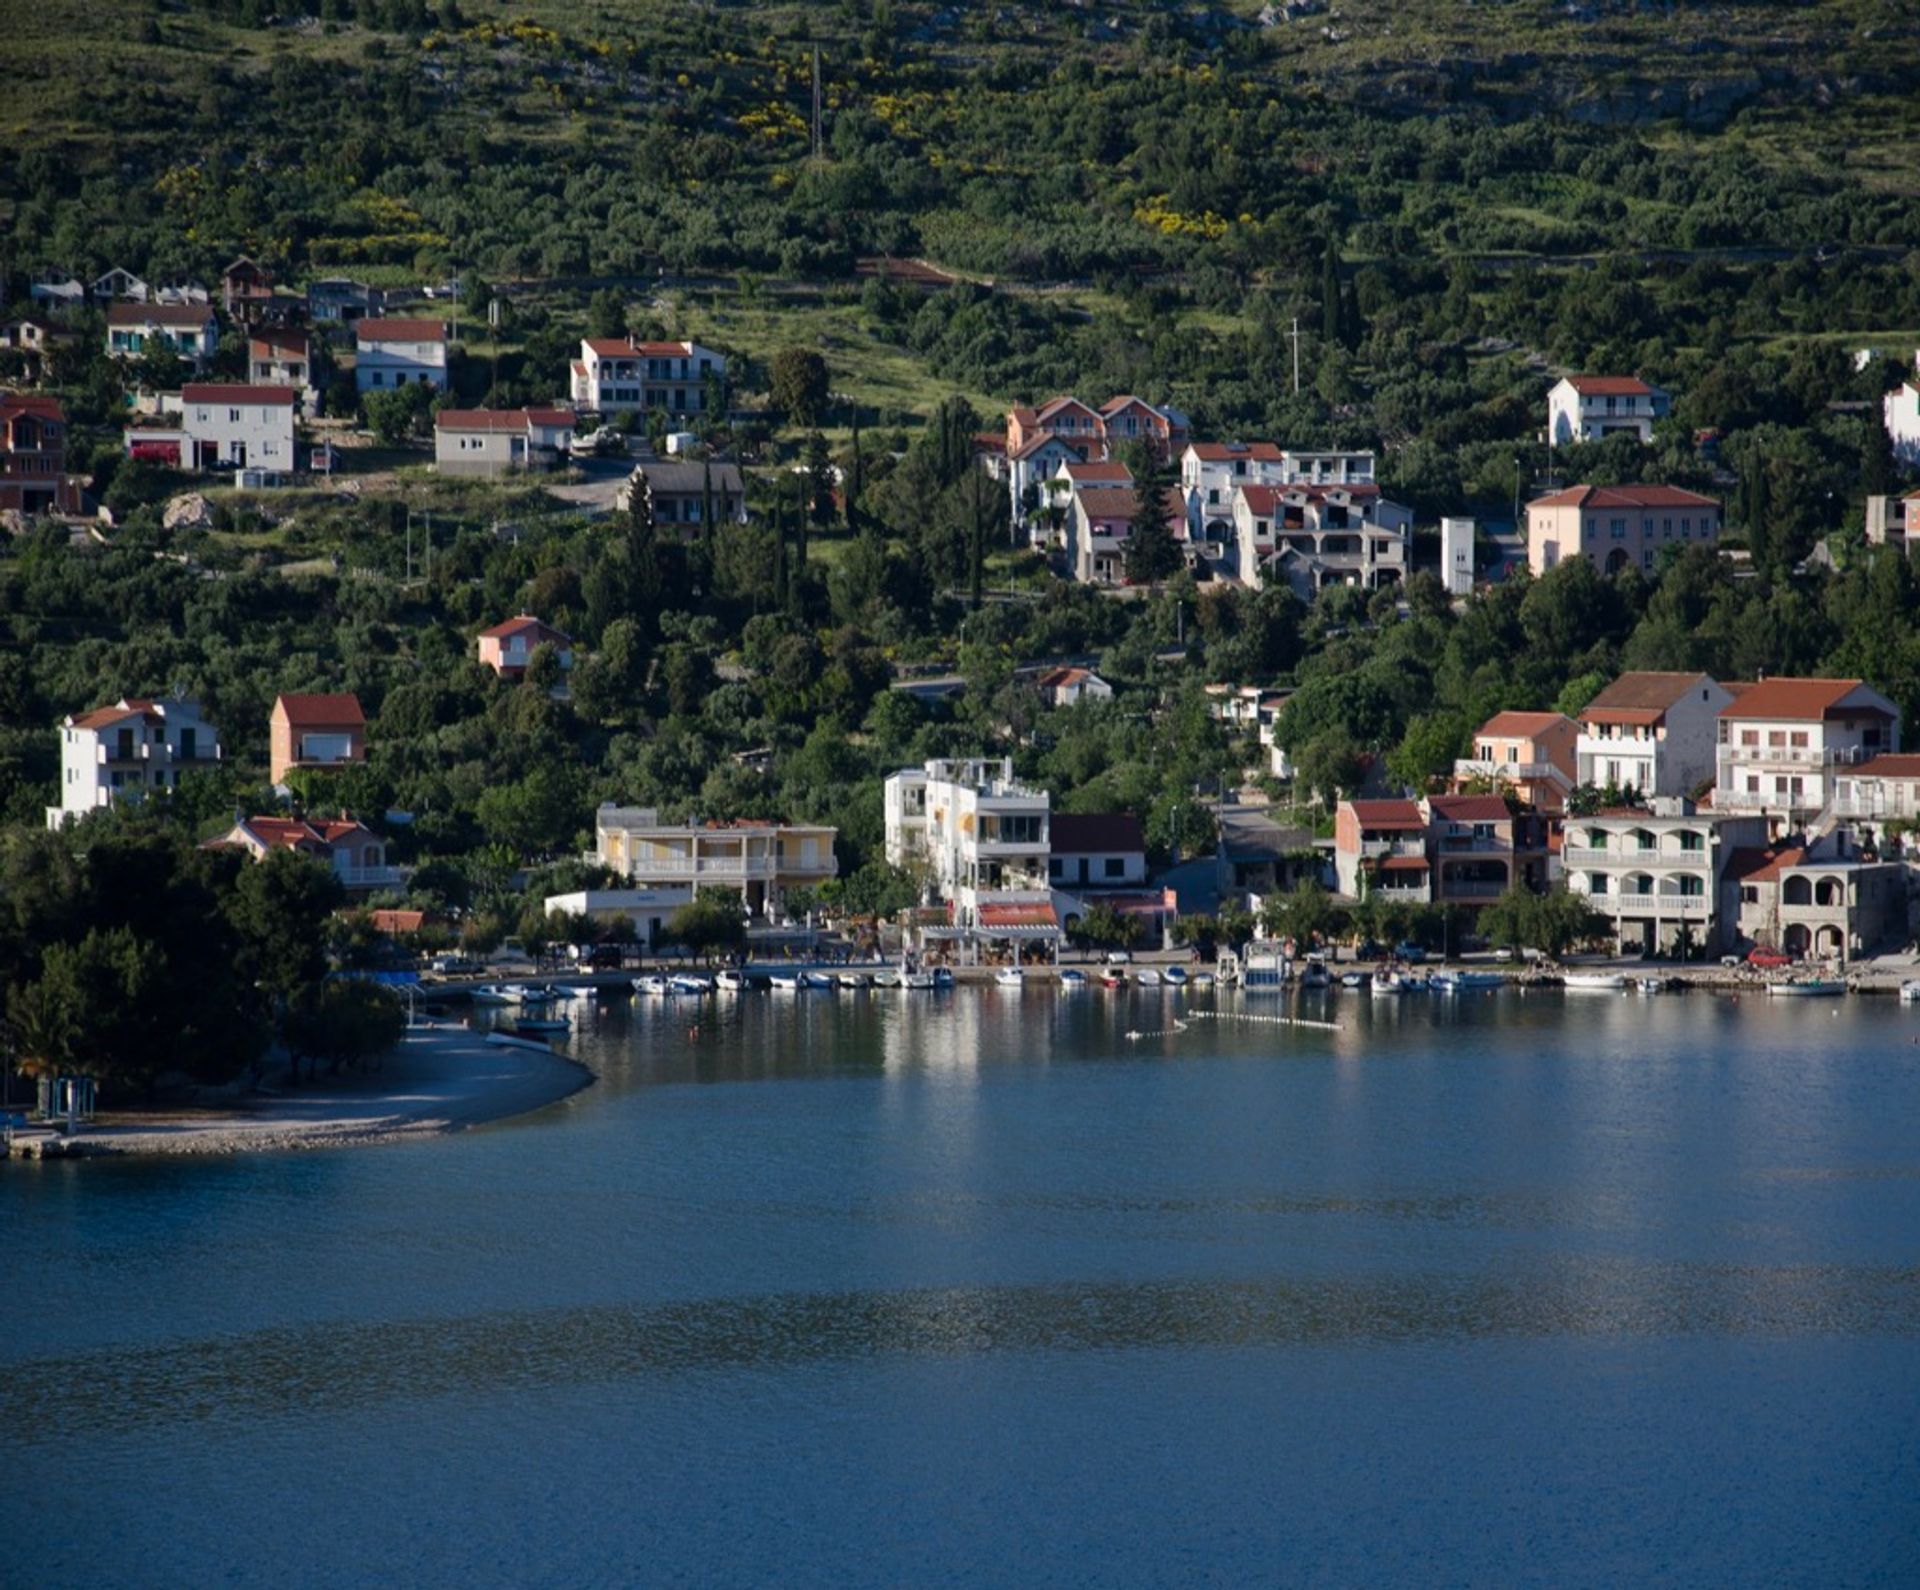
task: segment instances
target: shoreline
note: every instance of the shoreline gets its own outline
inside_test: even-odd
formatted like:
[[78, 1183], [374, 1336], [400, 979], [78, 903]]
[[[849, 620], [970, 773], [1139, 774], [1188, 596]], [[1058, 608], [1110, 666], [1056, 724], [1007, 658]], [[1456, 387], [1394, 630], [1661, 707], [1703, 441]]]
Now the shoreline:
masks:
[[532, 1113], [573, 1095], [595, 1082], [594, 1074], [582, 1062], [541, 1047], [488, 1044], [484, 1035], [463, 1027], [439, 1025], [410, 1029], [376, 1072], [325, 1080], [274, 1095], [255, 1094], [233, 1104], [140, 1112], [109, 1112], [68, 1139], [51, 1130], [31, 1130], [16, 1137], [14, 1154], [25, 1157], [118, 1157], [201, 1156], [368, 1145], [442, 1136]]

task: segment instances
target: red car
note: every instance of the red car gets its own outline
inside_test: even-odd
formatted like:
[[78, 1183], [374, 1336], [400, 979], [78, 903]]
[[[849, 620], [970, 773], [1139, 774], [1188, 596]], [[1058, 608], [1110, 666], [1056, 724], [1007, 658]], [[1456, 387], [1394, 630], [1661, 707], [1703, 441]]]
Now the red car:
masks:
[[1778, 950], [1765, 947], [1755, 947], [1747, 956], [1748, 963], [1757, 968], [1765, 970], [1779, 969], [1795, 964], [1795, 957]]

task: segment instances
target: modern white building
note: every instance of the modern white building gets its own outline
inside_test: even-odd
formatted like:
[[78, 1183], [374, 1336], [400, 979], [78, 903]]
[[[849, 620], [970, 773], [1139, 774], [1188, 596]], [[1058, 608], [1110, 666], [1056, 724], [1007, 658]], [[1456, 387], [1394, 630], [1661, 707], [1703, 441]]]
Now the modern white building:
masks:
[[1671, 407], [1668, 393], [1634, 377], [1576, 375], [1563, 378], [1548, 394], [1548, 436], [1551, 446], [1596, 441], [1613, 434], [1630, 433], [1643, 442], [1651, 441], [1654, 421], [1667, 415]]
[[1444, 588], [1450, 596], [1466, 596], [1472, 593], [1475, 576], [1475, 520], [1463, 517], [1443, 517], [1440, 522], [1441, 536], [1441, 558], [1440, 577]]
[[56, 828], [87, 812], [139, 797], [148, 791], [177, 789], [184, 774], [217, 766], [222, 754], [218, 733], [191, 698], [120, 698], [115, 704], [65, 718], [61, 725], [60, 805], [46, 809], [48, 827]]
[[1728, 876], [1735, 852], [1767, 844], [1767, 824], [1763, 817], [1703, 813], [1685, 800], [1652, 801], [1646, 809], [1620, 808], [1566, 821], [1561, 859], [1568, 886], [1594, 909], [1612, 919], [1619, 954], [1670, 953], [1683, 938], [1700, 954], [1716, 954], [1730, 942], [1739, 916], [1738, 884]]
[[888, 861], [899, 867], [926, 870], [934, 898], [946, 907], [944, 921], [923, 929], [928, 938], [956, 940], [968, 956], [982, 939], [1037, 940], [1057, 947], [1060, 923], [1050, 884], [1050, 798], [1047, 792], [1017, 782], [1010, 759], [937, 759], [890, 776], [885, 785], [885, 830]]
[[221, 467], [287, 474], [296, 471], [295, 418], [299, 393], [291, 386], [226, 383], [188, 383], [177, 396], [163, 394], [156, 422], [133, 425], [124, 432], [127, 456], [187, 471], [204, 471]]
[[1900, 714], [1895, 704], [1860, 680], [1776, 677], [1745, 687], [1718, 714], [1717, 772], [1714, 802], [1717, 811], [1769, 812], [1790, 821], [1820, 814], [1839, 793], [1835, 778], [1842, 770], [1862, 766], [1899, 749]]
[[489, 476], [556, 469], [565, 461], [575, 418], [572, 411], [561, 407], [505, 410], [440, 410], [435, 416], [435, 467], [439, 473], [458, 476]]
[[838, 876], [834, 845], [838, 830], [829, 826], [740, 820], [724, 822], [663, 822], [656, 809], [606, 805], [595, 813], [596, 850], [586, 859], [609, 868], [639, 889], [726, 889], [740, 894], [748, 918], [780, 918], [788, 890], [816, 887]]
[[355, 382], [358, 392], [383, 391], [419, 384], [444, 392], [448, 384], [448, 352], [445, 322], [429, 318], [381, 318], [365, 317], [352, 324], [356, 350]]
[[1307, 602], [1329, 585], [1356, 585], [1369, 589], [1405, 579], [1409, 558], [1412, 514], [1402, 506], [1382, 499], [1377, 485], [1357, 485], [1236, 486], [1231, 504], [1237, 543], [1237, 569], [1241, 583], [1256, 588], [1282, 578]]
[[1720, 711], [1733, 700], [1732, 693], [1703, 673], [1671, 672], [1638, 672], [1623, 674], [1594, 697], [1581, 712], [1575, 750], [1578, 784], [1633, 792], [1641, 799], [1688, 796], [1714, 777]]
[[571, 397], [576, 408], [602, 414], [659, 409], [673, 416], [697, 415], [706, 412], [708, 377], [724, 379], [728, 363], [723, 355], [690, 341], [641, 341], [631, 338], [583, 338], [580, 356], [571, 367]]
[[153, 303], [116, 303], [109, 306], [107, 313], [107, 353], [116, 358], [135, 359], [167, 348], [196, 367], [213, 358], [218, 346], [218, 321], [210, 305], [176, 305]]

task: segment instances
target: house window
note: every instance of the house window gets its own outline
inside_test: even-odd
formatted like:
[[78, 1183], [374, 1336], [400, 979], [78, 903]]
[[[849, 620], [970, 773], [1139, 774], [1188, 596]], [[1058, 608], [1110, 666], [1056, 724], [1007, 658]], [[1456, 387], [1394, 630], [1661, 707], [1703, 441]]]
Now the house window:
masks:
[[1104, 860], [1104, 875], [1109, 878], [1115, 878], [1124, 876], [1125, 868], [1123, 858], [1115, 857], [1109, 857]]
[[1759, 891], [1756, 885], [1742, 884], [1740, 892], [1740, 897], [1743, 904], [1757, 904], [1759, 899]]
[[1789, 745], [1794, 748], [1808, 748], [1808, 735], [1806, 731], [1792, 731], [1789, 735]]
[[1616, 540], [1624, 540], [1626, 535], [1626, 521], [1622, 519], [1615, 519], [1610, 521], [1610, 538]]

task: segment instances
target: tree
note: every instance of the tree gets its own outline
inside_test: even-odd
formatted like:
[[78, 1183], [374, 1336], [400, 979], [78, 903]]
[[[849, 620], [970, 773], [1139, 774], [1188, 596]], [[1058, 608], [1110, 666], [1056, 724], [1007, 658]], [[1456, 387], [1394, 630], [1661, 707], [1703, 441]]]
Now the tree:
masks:
[[668, 936], [671, 942], [681, 945], [702, 958], [710, 959], [719, 952], [736, 955], [746, 943], [746, 920], [742, 898], [730, 891], [713, 891], [700, 894], [674, 912], [668, 924]]
[[1104, 901], [1092, 901], [1069, 934], [1083, 945], [1105, 949], [1131, 948], [1142, 936], [1143, 926], [1138, 917], [1119, 911]]
[[1890, 496], [1898, 486], [1897, 466], [1890, 436], [1880, 415], [1869, 410], [1863, 425], [1861, 455], [1861, 480], [1863, 494], [1870, 496]]
[[1357, 790], [1365, 779], [1366, 756], [1350, 737], [1338, 730], [1310, 741], [1293, 754], [1296, 785], [1310, 791], [1330, 811], [1344, 797]]
[[1302, 879], [1291, 891], [1267, 897], [1261, 913], [1262, 926], [1267, 935], [1274, 938], [1291, 937], [1299, 944], [1305, 945], [1338, 936], [1344, 924], [1344, 913], [1321, 885], [1310, 879]]
[[1341, 248], [1338, 234], [1336, 229], [1327, 235], [1323, 252], [1321, 297], [1322, 301], [1323, 337], [1328, 351], [1343, 345], [1340, 286]]
[[834, 469], [825, 437], [817, 430], [809, 434], [806, 444], [806, 464], [807, 512], [814, 524], [823, 527], [831, 524], [834, 518]]
[[325, 923], [345, 898], [339, 881], [329, 866], [303, 853], [275, 849], [261, 861], [240, 871], [228, 908], [245, 946], [245, 974], [277, 1010], [282, 1010], [325, 976]]
[[1574, 945], [1594, 940], [1609, 931], [1608, 919], [1591, 907], [1584, 896], [1561, 888], [1540, 895], [1518, 884], [1482, 910], [1479, 926], [1482, 933], [1494, 943], [1532, 948], [1557, 958]]
[[345, 1068], [358, 1069], [398, 1044], [405, 1032], [405, 1017], [398, 998], [385, 988], [351, 978], [331, 979], [308, 992], [290, 1007], [281, 1026], [293, 1079], [297, 1082], [303, 1058], [315, 1066], [324, 1062], [332, 1075]]
[[770, 393], [774, 406], [784, 414], [789, 423], [810, 428], [819, 426], [826, 412], [830, 394], [830, 379], [826, 360], [816, 351], [797, 347], [780, 349], [774, 356], [770, 368]]
[[1401, 784], [1422, 793], [1435, 781], [1447, 775], [1467, 744], [1469, 729], [1463, 716], [1455, 712], [1442, 712], [1422, 715], [1411, 720], [1400, 744], [1387, 758], [1388, 769]]
[[1170, 471], [1156, 460], [1136, 479], [1135, 503], [1124, 551], [1125, 574], [1130, 584], [1151, 585], [1172, 575], [1183, 566], [1183, 555], [1167, 524], [1172, 477]]

